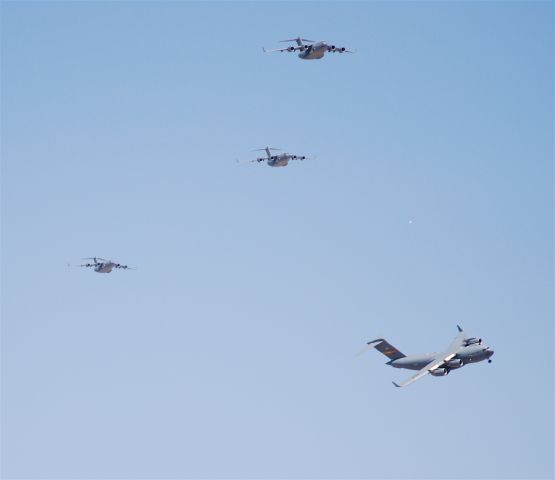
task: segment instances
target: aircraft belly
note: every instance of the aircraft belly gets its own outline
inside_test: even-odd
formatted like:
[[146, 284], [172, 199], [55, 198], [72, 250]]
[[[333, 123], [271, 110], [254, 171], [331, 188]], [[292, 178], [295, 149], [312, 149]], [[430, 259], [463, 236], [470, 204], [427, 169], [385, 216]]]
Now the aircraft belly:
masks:
[[465, 357], [462, 358], [464, 364], [473, 363], [479, 362], [485, 360], [487, 357], [487, 355], [481, 354], [476, 354]]
[[419, 370], [428, 364], [431, 360], [430, 358], [416, 358], [404, 357], [390, 362], [390, 365], [397, 368], [401, 368], [415, 370]]
[[324, 55], [325, 51], [310, 51], [310, 52], [302, 54], [302, 57], [299, 58], [310, 60], [311, 59], [321, 59]]
[[311, 59], [319, 59], [323, 58], [324, 54], [324, 52], [314, 52], [312, 53], [311, 53], [310, 57], [307, 58]]

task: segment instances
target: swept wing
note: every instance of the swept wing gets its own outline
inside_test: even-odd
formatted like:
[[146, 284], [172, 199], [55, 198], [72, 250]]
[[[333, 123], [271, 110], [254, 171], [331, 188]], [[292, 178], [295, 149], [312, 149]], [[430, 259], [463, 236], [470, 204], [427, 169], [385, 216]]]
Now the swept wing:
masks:
[[262, 47], [264, 52], [266, 53], [277, 52], [284, 52], [286, 51], [291, 52], [308, 49], [309, 46], [305, 45], [303, 46], [291, 46], [286, 48], [276, 49], [271, 49], [269, 50], [263, 47]]
[[411, 377], [399, 384], [393, 382], [396, 387], [404, 387], [420, 379], [438, 368], [445, 362], [447, 362], [457, 355], [460, 349], [464, 346], [465, 336], [464, 332], [461, 331], [455, 338], [449, 346], [446, 351], [439, 354], [428, 364]]

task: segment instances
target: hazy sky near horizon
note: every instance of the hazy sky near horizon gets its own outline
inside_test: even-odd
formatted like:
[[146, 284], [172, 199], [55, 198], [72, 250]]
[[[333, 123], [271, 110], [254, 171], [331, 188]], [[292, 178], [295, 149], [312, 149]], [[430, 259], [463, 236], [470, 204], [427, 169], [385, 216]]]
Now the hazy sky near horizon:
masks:
[[[553, 341], [553, 2], [2, 2], [2, 363], [2, 477], [7, 479], [290, 478], [548, 479], [553, 477]], [[443, 349], [455, 336], [457, 323], [495, 349], [493, 364], [471, 365], [442, 378], [426, 378], [402, 390], [391, 386], [411, 373], [391, 368], [377, 351], [354, 358], [366, 341], [383, 336], [406, 354]], [[356, 49], [354, 55], [328, 55], [321, 61], [302, 61], [291, 54], [264, 54], [260, 47], [277, 48], [280, 40], [300, 35]], [[235, 163], [267, 145], [317, 158], [279, 169]], [[104, 275], [65, 265], [97, 254], [138, 268]]]

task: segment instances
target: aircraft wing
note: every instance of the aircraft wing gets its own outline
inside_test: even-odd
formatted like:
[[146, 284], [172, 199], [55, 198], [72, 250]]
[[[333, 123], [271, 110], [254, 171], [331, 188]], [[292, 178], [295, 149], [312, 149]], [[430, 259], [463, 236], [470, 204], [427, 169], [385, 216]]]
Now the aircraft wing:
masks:
[[117, 264], [113, 266], [117, 269], [125, 269], [136, 270], [134, 269], [136, 268], [125, 265], [119, 264]]
[[329, 50], [331, 54], [332, 53], [355, 53], [355, 51], [347, 49], [343, 50], [341, 48], [337, 48], [334, 50]]
[[248, 160], [243, 160], [241, 161], [237, 159], [236, 158], [236, 162], [240, 164], [253, 163], [258, 163], [269, 160], [266, 158], [260, 158], [256, 159]]
[[449, 346], [447, 350], [448, 352], [453, 351], [457, 353], [460, 348], [464, 346], [465, 338], [466, 338], [464, 333], [460, 327], [456, 326], [460, 329], [458, 334]]
[[425, 376], [432, 371], [437, 368], [445, 361], [440, 358], [436, 358], [410, 378], [398, 384], [395, 382], [392, 383], [397, 387], [403, 387], [408, 385], [416, 381]]
[[294, 46], [296, 47], [290, 46], [292, 47], [277, 49], [272, 49], [268, 50], [263, 47], [262, 48], [265, 53], [278, 52], [283, 52], [287, 51], [291, 52], [299, 50], [304, 47], [298, 46]]
[[446, 351], [437, 355], [432, 361], [410, 378], [399, 384], [393, 382], [396, 387], [404, 387], [420, 379], [438, 368], [445, 362], [447, 362], [457, 355], [458, 351], [464, 346], [465, 334], [461, 330], [460, 332], [451, 343]]

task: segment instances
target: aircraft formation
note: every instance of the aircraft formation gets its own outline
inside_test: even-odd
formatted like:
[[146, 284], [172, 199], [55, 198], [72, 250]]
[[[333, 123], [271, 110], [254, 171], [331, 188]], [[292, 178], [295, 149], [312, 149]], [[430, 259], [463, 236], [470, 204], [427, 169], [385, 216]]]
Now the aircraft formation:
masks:
[[[389, 358], [387, 365], [397, 368], [417, 371], [414, 375], [400, 383], [392, 382], [397, 387], [403, 387], [411, 384], [429, 374], [435, 377], [447, 376], [452, 370], [459, 369], [466, 365], [486, 360], [491, 364], [491, 356], [495, 353], [491, 348], [483, 344], [481, 338], [467, 337], [461, 327], [457, 325], [459, 333], [446, 349], [439, 352], [411, 355], [406, 355], [402, 353], [385, 339], [379, 338], [368, 342], [359, 355], [372, 349], [376, 349]], [[356, 53], [352, 50], [327, 43], [326, 41], [314, 41], [299, 37], [292, 39], [282, 40], [281, 42], [296, 42], [288, 47], [267, 50], [263, 47], [264, 53], [281, 52], [298, 52], [298, 58], [305, 60], [313, 60], [322, 59], [326, 53]], [[236, 161], [240, 163], [265, 163], [271, 167], [286, 167], [290, 161], [298, 160], [302, 161], [309, 158], [305, 155], [286, 153], [271, 153], [280, 149], [268, 147], [252, 151], [264, 151], [266, 155], [244, 162]], [[97, 257], [89, 257], [83, 259], [92, 261], [78, 266], [92, 269], [98, 273], [111, 273], [113, 269], [134, 270], [133, 267]]]

